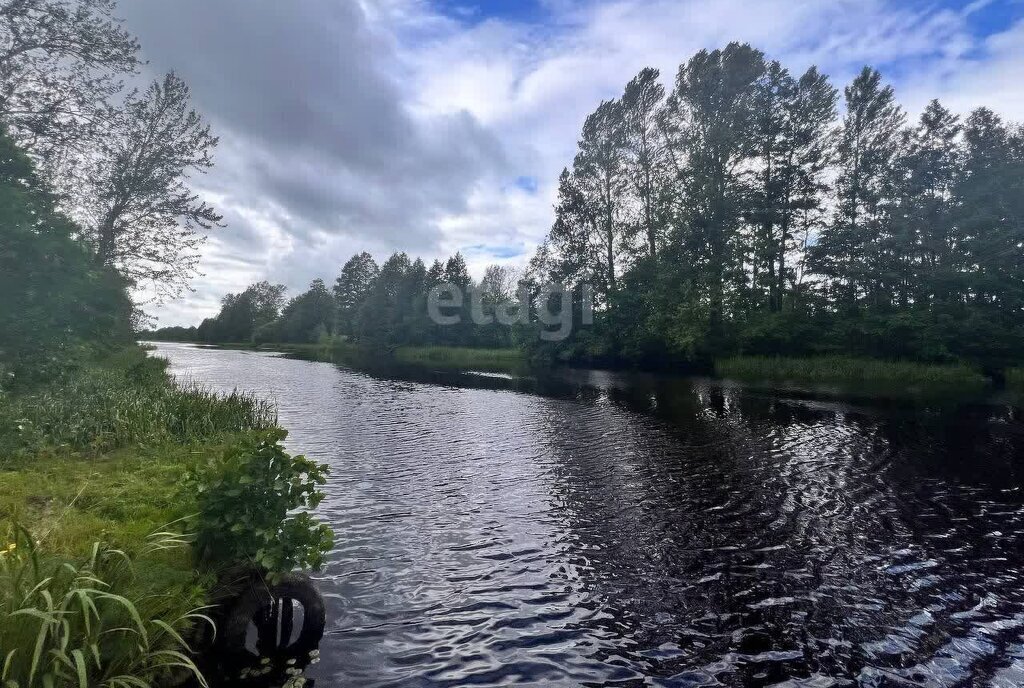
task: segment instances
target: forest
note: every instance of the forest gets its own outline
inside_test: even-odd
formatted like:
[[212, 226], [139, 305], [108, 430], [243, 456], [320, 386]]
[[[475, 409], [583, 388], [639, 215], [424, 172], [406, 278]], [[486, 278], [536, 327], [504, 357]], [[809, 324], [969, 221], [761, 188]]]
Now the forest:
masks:
[[560, 175], [552, 228], [524, 272], [493, 265], [478, 286], [493, 301], [510, 300], [520, 285], [534, 292], [547, 282], [593, 287], [597, 312], [593, 327], [579, 328], [563, 343], [540, 343], [529, 327], [438, 328], [425, 319], [425, 292], [437, 281], [470, 284], [461, 255], [429, 267], [398, 252], [378, 267], [369, 253], [355, 255], [345, 264], [332, 290], [320, 280], [285, 306], [282, 287], [262, 283], [224, 299], [221, 313], [197, 328], [156, 334], [205, 341], [315, 341], [334, 335], [371, 343], [521, 346], [546, 359], [592, 364], [623, 363], [655, 366], [707, 360], [728, 355], [808, 356], [833, 354], [942, 363], [962, 360], [998, 368], [1019, 360], [1024, 316], [1024, 129], [982, 106], [960, 117], [933, 100], [913, 122], [879, 72], [867, 66], [841, 92], [814, 66], [797, 75], [747, 44], [733, 43], [720, 50], [700, 51], [680, 66], [671, 89], [665, 89], [657, 69], [644, 69], [629, 82], [619, 98], [601, 102], [583, 124], [574, 161]]

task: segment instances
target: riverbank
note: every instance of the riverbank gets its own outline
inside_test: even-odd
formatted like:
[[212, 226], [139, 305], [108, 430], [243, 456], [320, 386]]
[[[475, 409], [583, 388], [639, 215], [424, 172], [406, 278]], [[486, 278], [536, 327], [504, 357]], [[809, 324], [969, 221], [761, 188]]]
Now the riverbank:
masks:
[[[993, 384], [980, 367], [964, 363], [948, 364], [933, 364], [908, 361], [891, 361], [843, 356], [789, 357], [736, 356], [716, 360], [713, 365], [714, 376], [745, 382], [791, 385], [836, 385], [869, 388], [959, 389], [970, 392], [982, 391]], [[382, 350], [372, 349], [343, 341], [320, 343], [234, 343], [207, 345], [228, 348], [276, 351], [322, 360], [330, 360], [358, 365], [389, 360], [402, 364], [454, 369], [517, 373], [530, 366], [529, 360], [522, 350], [511, 348], [498, 349], [434, 346], [405, 346]], [[1024, 366], [1005, 370], [1005, 381], [1008, 389], [1024, 393]], [[653, 368], [652, 372], [676, 372], [674, 365], [663, 368]]]
[[[199, 555], [192, 545], [245, 519], [249, 506], [230, 499], [218, 500], [213, 513], [200, 497], [255, 461], [268, 445], [278, 452], [277, 471], [307, 464], [279, 451], [276, 411], [271, 405], [245, 393], [214, 394], [197, 386], [176, 386], [165, 373], [166, 361], [149, 357], [136, 345], [100, 360], [69, 366], [49, 382], [0, 396], [0, 645], [9, 653], [0, 683], [35, 687], [47, 675], [58, 678], [69, 670], [97, 686], [119, 674], [162, 686], [198, 670], [186, 641], [196, 626], [207, 623], [205, 604], [225, 561]], [[262, 542], [241, 526], [229, 531], [243, 558], [264, 556], [252, 543]], [[277, 475], [262, 475], [247, 482], [278, 500], [285, 511], [294, 507], [276, 486]], [[286, 516], [271, 509], [266, 514], [282, 521], [260, 525], [276, 543]], [[91, 658], [98, 649], [96, 662], [79, 668], [75, 653]], [[116, 629], [129, 628], [145, 641], [140, 642]], [[290, 570], [293, 561], [281, 560], [282, 570]], [[95, 579], [83, 592], [81, 580]]]
[[517, 372], [527, 366], [527, 358], [521, 350], [512, 348], [487, 349], [483, 348], [432, 346], [405, 346], [382, 349], [376, 349], [339, 340], [320, 343], [227, 343], [206, 345], [232, 349], [249, 349], [267, 351], [275, 351], [323, 360], [331, 360], [358, 364], [378, 362], [383, 359], [402, 364], [428, 366], [455, 369], [473, 369], [491, 372]]
[[957, 387], [967, 390], [982, 390], [991, 383], [983, 373], [980, 368], [964, 364], [939, 365], [902, 361], [888, 361], [840, 356], [825, 356], [809, 358], [763, 357], [726, 357], [715, 362], [715, 373], [720, 377], [745, 381], [760, 382], [816, 384], [868, 385], [896, 387]]

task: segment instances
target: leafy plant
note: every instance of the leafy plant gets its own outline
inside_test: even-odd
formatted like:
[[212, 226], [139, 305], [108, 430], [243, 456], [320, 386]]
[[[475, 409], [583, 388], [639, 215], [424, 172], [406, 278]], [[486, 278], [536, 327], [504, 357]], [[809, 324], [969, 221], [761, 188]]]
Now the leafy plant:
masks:
[[[65, 561], [47, 562], [29, 532], [22, 527], [13, 528], [13, 543], [0, 545], [0, 684], [7, 688], [50, 688], [70, 686], [81, 688], [144, 688], [160, 684], [168, 678], [190, 675], [203, 687], [207, 682], [190, 657], [191, 649], [183, 637], [194, 624], [211, 622], [199, 609], [174, 617], [172, 595], [144, 595], [134, 589], [132, 561], [124, 552], [96, 543], [86, 561], [75, 564]], [[185, 539], [173, 533], [161, 532], [150, 537], [150, 552], [180, 546]]]
[[210, 463], [197, 471], [191, 481], [198, 493], [199, 509], [197, 529], [197, 548], [201, 557], [210, 562], [229, 565], [250, 560], [272, 575], [300, 568], [318, 569], [333, 543], [333, 531], [325, 524], [319, 523], [305, 510], [315, 508], [325, 496], [317, 487], [326, 483], [327, 466], [312, 461], [303, 456], [290, 456], [279, 444], [288, 434], [282, 429], [273, 429], [243, 438]]

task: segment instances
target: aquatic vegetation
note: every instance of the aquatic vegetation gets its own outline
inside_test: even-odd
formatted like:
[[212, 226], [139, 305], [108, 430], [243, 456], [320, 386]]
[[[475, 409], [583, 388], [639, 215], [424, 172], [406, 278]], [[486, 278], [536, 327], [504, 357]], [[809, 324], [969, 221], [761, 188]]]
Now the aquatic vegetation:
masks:
[[888, 361], [840, 356], [827, 356], [803, 358], [742, 356], [718, 360], [715, 364], [715, 373], [723, 377], [747, 380], [762, 380], [819, 383], [854, 383], [901, 385], [964, 385], [981, 388], [986, 384], [986, 380], [979, 369], [966, 364], [927, 364], [903, 361]]
[[434, 346], [423, 347], [399, 347], [394, 352], [395, 360], [402, 363], [417, 363], [462, 368], [480, 368], [506, 370], [521, 368], [525, 362], [525, 356], [521, 350], [512, 348], [501, 348], [497, 349], [481, 348]]

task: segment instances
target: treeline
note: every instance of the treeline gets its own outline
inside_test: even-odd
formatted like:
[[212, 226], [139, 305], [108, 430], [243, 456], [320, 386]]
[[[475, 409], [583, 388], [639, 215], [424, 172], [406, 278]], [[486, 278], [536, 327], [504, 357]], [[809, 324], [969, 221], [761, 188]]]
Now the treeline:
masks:
[[[498, 324], [476, 325], [472, 323], [468, 296], [461, 307], [461, 324], [440, 326], [429, 318], [427, 305], [428, 293], [433, 287], [443, 284], [454, 285], [467, 294], [474, 290], [478, 292], [483, 311], [514, 301], [519, 279], [518, 274], [505, 266], [489, 265], [479, 285], [471, 278], [463, 256], [458, 253], [444, 262], [436, 259], [429, 267], [419, 258], [412, 260], [404, 253], [395, 253], [379, 266], [370, 254], [364, 252], [353, 256], [345, 263], [331, 288], [321, 279], [314, 280], [309, 289], [286, 302], [285, 287], [264, 281], [250, 286], [242, 292], [224, 296], [218, 316], [206, 319], [197, 327], [170, 327], [143, 334], [150, 339], [218, 343], [324, 343], [335, 337], [367, 345], [438, 345], [488, 347], [511, 347], [521, 336], [512, 327]], [[445, 315], [456, 314], [451, 308]]]
[[[523, 274], [493, 265], [478, 286], [473, 284], [460, 255], [430, 266], [397, 252], [380, 266], [365, 252], [348, 260], [332, 288], [320, 280], [285, 305], [282, 287], [263, 282], [224, 299], [219, 315], [194, 329], [157, 331], [154, 336], [213, 342], [312, 342], [335, 336], [369, 344], [522, 346], [539, 358], [586, 363], [666, 364], [707, 361], [736, 354], [801, 356], [835, 354], [933, 362], [968, 361], [996, 368], [1021, 361], [1024, 330], [1024, 129], [981, 107], [961, 119], [933, 100], [912, 123], [876, 70], [865, 67], [841, 93], [814, 67], [796, 75], [749, 45], [734, 43], [721, 50], [699, 52], [680, 67], [671, 90], [663, 87], [657, 69], [645, 69], [629, 82], [620, 98], [602, 102], [584, 123], [574, 163], [560, 175], [554, 224]], [[519, 287], [535, 299], [542, 284], [563, 283], [582, 301], [583, 285], [590, 286], [596, 311], [592, 327], [575, 326], [565, 341], [542, 341], [532, 326], [473, 325], [465, 312], [460, 325], [438, 326], [427, 317], [426, 293], [441, 281], [480, 289], [488, 306], [512, 302]]]
[[652, 361], [708, 359], [731, 353], [802, 355], [832, 353], [938, 361], [966, 359], [998, 364], [1021, 358], [1024, 323], [1024, 130], [982, 107], [962, 119], [934, 101], [911, 123], [878, 72], [866, 66], [843, 91], [841, 116], [838, 90], [815, 67], [796, 75], [748, 45], [734, 43], [721, 50], [699, 52], [679, 68], [673, 87], [666, 92], [655, 69], [645, 69], [627, 84], [621, 98], [603, 102], [585, 121], [574, 163], [560, 175], [555, 224], [531, 263], [530, 274], [539, 279], [593, 285], [599, 310], [594, 328], [580, 329], [565, 343], [549, 345], [549, 353], [566, 359]]

